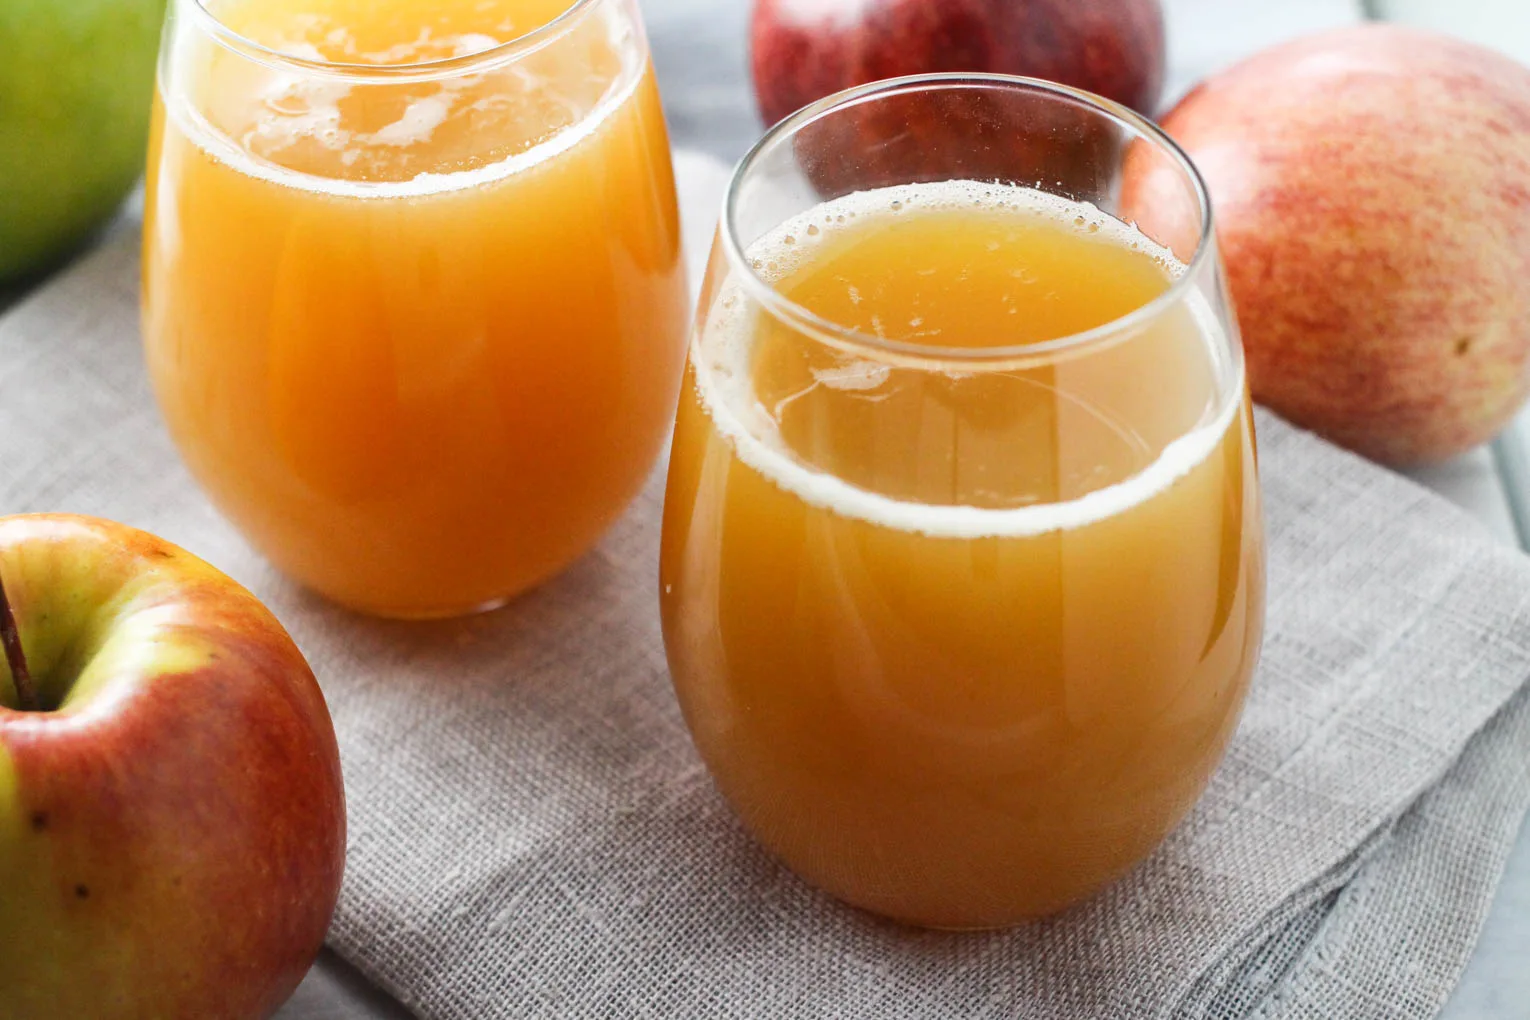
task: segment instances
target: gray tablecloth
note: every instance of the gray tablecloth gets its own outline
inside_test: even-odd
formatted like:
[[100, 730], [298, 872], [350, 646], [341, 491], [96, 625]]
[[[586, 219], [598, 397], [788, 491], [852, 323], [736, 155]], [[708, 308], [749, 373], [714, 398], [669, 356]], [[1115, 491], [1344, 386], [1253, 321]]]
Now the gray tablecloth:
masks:
[[[232, 572], [272, 605], [310, 657], [330, 699], [342, 743], [351, 811], [349, 871], [332, 944], [423, 1017], [617, 1016], [778, 1017], [1427, 1017], [1439, 1006], [1468, 954], [1530, 792], [1530, 702], [1519, 693], [1530, 670], [1530, 562], [1479, 535], [1473, 522], [1429, 493], [1266, 416], [1259, 420], [1272, 555], [1269, 640], [1243, 725], [1205, 800], [1155, 857], [1096, 900], [1053, 921], [997, 935], [959, 936], [904, 931], [839, 906], [797, 881], [742, 834], [696, 759], [667, 685], [653, 594], [659, 487], [653, 484], [601, 548], [560, 579], [496, 615], [432, 625], [383, 624], [339, 611], [283, 581], [215, 514], [187, 477], [163, 433], [144, 380], [136, 332], [137, 257], [130, 235], [108, 245], [0, 319], [0, 509], [95, 512], [155, 530]], [[680, 176], [693, 238], [705, 236], [722, 182], [714, 164], [684, 158]]]

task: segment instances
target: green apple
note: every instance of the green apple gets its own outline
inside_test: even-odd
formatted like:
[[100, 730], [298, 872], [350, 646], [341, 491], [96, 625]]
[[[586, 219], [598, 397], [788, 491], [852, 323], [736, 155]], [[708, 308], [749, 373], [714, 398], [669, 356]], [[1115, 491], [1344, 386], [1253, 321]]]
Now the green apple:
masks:
[[142, 171], [148, 130], [156, 53], [165, 0], [0, 0], [0, 283], [38, 271], [68, 252], [113, 213]]
[[6, 1020], [240, 1018], [269, 1015], [293, 992], [320, 950], [340, 890], [345, 848], [344, 798], [335, 738], [324, 699], [304, 658], [273, 615], [245, 589], [209, 565], [159, 538], [116, 523], [66, 514], [0, 517], [0, 633], [7, 653], [0, 663], [0, 1016]]

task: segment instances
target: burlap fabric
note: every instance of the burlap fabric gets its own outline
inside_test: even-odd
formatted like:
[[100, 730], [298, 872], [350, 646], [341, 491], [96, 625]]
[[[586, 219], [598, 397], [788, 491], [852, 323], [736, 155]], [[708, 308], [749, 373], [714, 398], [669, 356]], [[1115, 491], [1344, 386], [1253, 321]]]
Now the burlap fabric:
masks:
[[[1530, 793], [1530, 561], [1492, 541], [1466, 516], [1420, 488], [1264, 415], [1259, 421], [1271, 557], [1269, 636], [1241, 730], [1203, 802], [1153, 859], [1095, 900], [1053, 921], [1001, 934], [961, 936], [904, 931], [833, 903], [775, 864], [740, 831], [693, 752], [668, 684], [657, 623], [655, 586], [660, 486], [653, 484], [598, 550], [556, 581], [495, 615], [427, 626], [372, 622], [332, 607], [283, 581], [216, 515], [178, 463], [149, 394], [138, 346], [136, 237], [120, 236], [0, 319], [0, 511], [68, 510], [109, 516], [159, 532], [228, 570], [270, 604], [309, 656], [331, 702], [343, 751], [350, 807], [349, 871], [332, 945], [423, 1017], [1128, 1018], [1429, 1017], [1439, 1008], [1470, 951]], [[715, 166], [680, 161], [693, 249], [707, 240], [721, 182]]]

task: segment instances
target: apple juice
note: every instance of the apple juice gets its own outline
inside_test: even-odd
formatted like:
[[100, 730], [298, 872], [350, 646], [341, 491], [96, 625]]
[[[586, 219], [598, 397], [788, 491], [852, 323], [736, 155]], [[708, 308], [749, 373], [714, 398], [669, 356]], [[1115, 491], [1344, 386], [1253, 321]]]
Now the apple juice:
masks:
[[[224, 28], [288, 57], [326, 64], [316, 71], [259, 59], [191, 33], [166, 49], [154, 119], [144, 240], [144, 332], [148, 365], [167, 424], [190, 468], [223, 512], [286, 573], [350, 607], [391, 616], [447, 615], [489, 605], [547, 578], [588, 549], [642, 486], [666, 436], [682, 365], [687, 302], [668, 140], [645, 43], [630, 0], [478, 0], [224, 0], [209, 6]], [[496, 47], [540, 31], [535, 47], [500, 59]], [[427, 61], [447, 61], [439, 75], [418, 70]]]
[[[1085, 897], [1147, 855], [1198, 798], [1232, 733], [1259, 646], [1263, 594], [1262, 539], [1243, 374], [1208, 307], [1165, 298], [1186, 268], [1139, 232], [1093, 208], [1018, 187], [952, 182], [881, 188], [834, 200], [785, 224], [749, 249], [755, 293], [736, 268], [715, 268], [691, 348], [671, 459], [661, 564], [663, 621], [674, 682], [700, 752], [747, 826], [798, 872], [848, 902], [903, 920], [941, 927], [990, 927], [1052, 912]], [[798, 310], [774, 315], [753, 297], [762, 283]]]

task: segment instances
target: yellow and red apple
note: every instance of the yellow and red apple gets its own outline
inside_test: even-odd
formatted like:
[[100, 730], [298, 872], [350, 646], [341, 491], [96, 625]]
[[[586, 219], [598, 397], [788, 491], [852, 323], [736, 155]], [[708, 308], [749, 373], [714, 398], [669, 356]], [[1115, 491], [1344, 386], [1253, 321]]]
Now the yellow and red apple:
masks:
[[[1163, 119], [1163, 125], [1197, 163], [1209, 185], [1255, 397], [1286, 417], [1377, 461], [1404, 464], [1445, 459], [1489, 438], [1509, 420], [1530, 393], [1530, 68], [1482, 47], [1411, 28], [1373, 25], [1337, 30], [1272, 48], [1204, 82]], [[1123, 212], [1161, 240], [1193, 233], [1188, 224], [1163, 223], [1167, 207], [1154, 197], [1172, 169], [1162, 163], [1138, 175], [1128, 163]]]
[[293, 992], [320, 949], [340, 888], [345, 848], [344, 799], [335, 737], [324, 700], [305, 659], [273, 615], [244, 588], [197, 558], [153, 536], [109, 521], [62, 515], [0, 517], [0, 633], [11, 638], [0, 666], [0, 1015], [9, 1018], [241, 1018], [268, 1015]]

